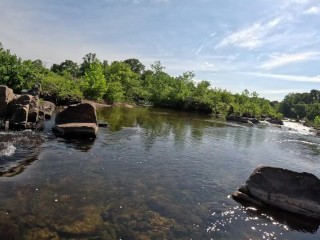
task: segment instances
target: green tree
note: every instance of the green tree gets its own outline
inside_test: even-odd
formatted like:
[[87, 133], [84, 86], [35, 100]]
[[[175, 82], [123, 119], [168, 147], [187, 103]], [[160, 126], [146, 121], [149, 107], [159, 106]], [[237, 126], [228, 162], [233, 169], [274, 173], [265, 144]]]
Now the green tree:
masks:
[[140, 75], [144, 72], [145, 68], [145, 67], [138, 59], [132, 58], [130, 59], [124, 60], [123, 62], [129, 65], [132, 71], [139, 75]]
[[96, 62], [91, 63], [84, 73], [84, 76], [82, 80], [82, 84], [81, 88], [83, 92], [85, 97], [92, 100], [101, 100], [103, 96], [106, 92], [107, 91], [107, 87], [102, 67], [100, 63], [101, 62], [96, 61]]
[[107, 102], [112, 103], [121, 102], [125, 100], [125, 92], [123, 89], [123, 87], [120, 82], [116, 81], [114, 82], [112, 82], [108, 83], [108, 87], [105, 96], [104, 94], [104, 98]]
[[97, 58], [95, 53], [90, 53], [86, 54], [83, 58], [83, 61], [81, 65], [80, 66], [79, 72], [80, 76], [84, 76], [85, 72], [89, 69], [91, 64], [96, 63], [100, 63], [98, 59]]
[[78, 77], [80, 74], [79, 65], [71, 60], [65, 60], [65, 61], [59, 64], [53, 64], [51, 68], [51, 72], [52, 71], [61, 75], [63, 75], [67, 72], [69, 74], [74, 78]]
[[319, 115], [315, 117], [314, 120], [314, 125], [317, 129], [318, 128], [320, 127], [320, 115]]
[[[107, 68], [106, 77], [107, 85], [117, 82], [121, 84], [122, 88], [122, 90], [124, 93], [125, 100], [129, 101], [133, 101], [133, 100], [141, 95], [141, 85], [139, 81], [138, 76], [135, 72], [133, 72], [128, 64], [122, 62], [116, 61], [115, 61], [111, 63], [111, 65]], [[119, 88], [120, 84], [114, 84], [115, 87], [116, 85], [118, 90]]]

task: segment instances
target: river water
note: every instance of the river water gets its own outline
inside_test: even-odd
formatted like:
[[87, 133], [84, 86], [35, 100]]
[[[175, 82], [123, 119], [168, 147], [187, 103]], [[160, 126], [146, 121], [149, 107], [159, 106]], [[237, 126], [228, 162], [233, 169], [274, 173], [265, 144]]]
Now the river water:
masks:
[[28, 165], [20, 168], [8, 177], [0, 177], [0, 239], [108, 239], [112, 240], [183, 239], [189, 240], [216, 239], [320, 239], [319, 223], [277, 210], [256, 209], [251, 206], [244, 206], [234, 201], [230, 195], [236, 188], [243, 184], [255, 168], [260, 165], [268, 165], [287, 168], [292, 170], [311, 172], [320, 178], [320, 138], [294, 125], [286, 124], [287, 128], [264, 124], [249, 126], [230, 123], [208, 116], [151, 108], [101, 108], [98, 112], [99, 120], [109, 122], [109, 128], [100, 128], [96, 141], [69, 141], [53, 137], [49, 129], [54, 120], [47, 122], [47, 130], [42, 133], [25, 132], [0, 134], [0, 165], [2, 170], [28, 159]]

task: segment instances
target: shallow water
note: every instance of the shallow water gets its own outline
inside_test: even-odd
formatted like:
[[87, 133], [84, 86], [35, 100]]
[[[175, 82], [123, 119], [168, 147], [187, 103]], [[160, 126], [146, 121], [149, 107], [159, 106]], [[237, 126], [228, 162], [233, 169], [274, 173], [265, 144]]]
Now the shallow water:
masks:
[[[43, 143], [29, 150], [32, 157], [36, 152], [36, 160], [19, 175], [0, 178], [0, 239], [177, 239], [320, 239], [318, 224], [280, 211], [270, 211], [240, 205], [229, 197], [232, 192], [243, 183], [258, 165], [270, 165], [298, 171], [308, 171], [320, 177], [320, 138], [283, 127], [261, 125], [253, 127], [235, 124], [227, 124], [221, 120], [202, 115], [192, 114], [153, 108], [107, 108], [99, 111], [99, 119], [110, 124], [109, 128], [100, 128], [96, 141], [70, 141], [54, 138], [48, 132], [42, 133]], [[12, 144], [16, 149], [11, 158], [20, 157], [20, 149], [19, 144]]]

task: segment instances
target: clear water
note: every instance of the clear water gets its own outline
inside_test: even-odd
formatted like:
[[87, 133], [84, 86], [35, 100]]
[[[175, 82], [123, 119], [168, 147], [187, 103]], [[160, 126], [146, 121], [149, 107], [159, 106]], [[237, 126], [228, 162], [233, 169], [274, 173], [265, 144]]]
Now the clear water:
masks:
[[[258, 165], [270, 165], [298, 171], [308, 171], [320, 177], [320, 138], [310, 134], [301, 134], [298, 130], [264, 125], [253, 127], [235, 124], [229, 124], [209, 116], [192, 114], [153, 108], [108, 108], [99, 110], [99, 119], [110, 124], [109, 128], [100, 128], [97, 139], [93, 142], [69, 141], [52, 137], [49, 130], [39, 136], [44, 139], [43, 143], [28, 149], [33, 157], [36, 152], [36, 160], [17, 176], [0, 178], [0, 239], [135, 239], [139, 240], [156, 239], [283, 239], [320, 239], [319, 224], [281, 211], [260, 209], [241, 205], [229, 197], [231, 193], [244, 182]], [[12, 143], [16, 149], [10, 158], [21, 157], [19, 144]], [[26, 158], [29, 152], [23, 151]], [[10, 156], [1, 156], [4, 160]]]

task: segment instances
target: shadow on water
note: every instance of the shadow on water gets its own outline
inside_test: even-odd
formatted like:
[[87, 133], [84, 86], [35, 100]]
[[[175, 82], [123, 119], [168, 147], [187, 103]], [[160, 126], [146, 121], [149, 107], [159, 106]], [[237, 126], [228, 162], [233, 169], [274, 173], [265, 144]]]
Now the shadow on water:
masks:
[[82, 152], [88, 152], [92, 147], [95, 141], [95, 139], [71, 139], [57, 138], [57, 142], [61, 142], [65, 144], [67, 148], [73, 148]]

